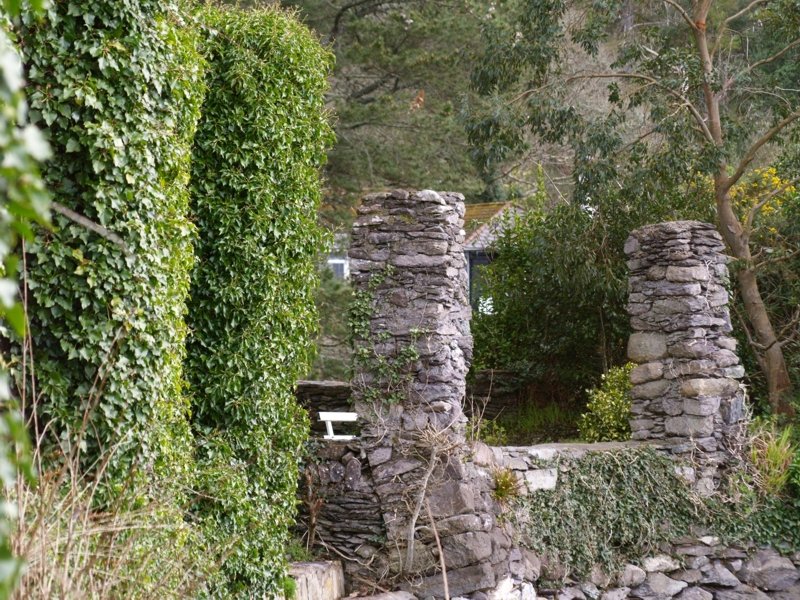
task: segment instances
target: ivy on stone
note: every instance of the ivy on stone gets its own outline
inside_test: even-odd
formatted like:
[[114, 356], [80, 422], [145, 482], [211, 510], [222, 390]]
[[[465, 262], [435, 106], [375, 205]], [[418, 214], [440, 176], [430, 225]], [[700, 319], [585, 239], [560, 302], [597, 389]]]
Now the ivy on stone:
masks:
[[284, 550], [295, 511], [298, 457], [307, 431], [307, 416], [297, 405], [291, 390], [309, 365], [316, 322], [313, 296], [317, 279], [315, 260], [325, 237], [315, 218], [320, 198], [319, 171], [332, 138], [322, 103], [331, 59], [312, 34], [293, 17], [277, 9], [241, 11], [207, 7], [198, 15], [207, 28], [208, 89], [194, 146], [192, 170], [192, 212], [199, 230], [188, 317], [190, 337], [186, 366], [192, 392], [192, 423], [198, 443], [196, 457], [205, 475], [194, 509], [219, 557], [223, 569], [211, 592], [214, 597], [274, 597], [280, 593], [285, 572]]
[[31, 121], [46, 129], [54, 156], [42, 173], [61, 211], [26, 250], [30, 329], [35, 354], [40, 428], [47, 428], [46, 442], [64, 451], [81, 444], [82, 463], [87, 473], [105, 471], [105, 496], [109, 499], [154, 468], [184, 477], [189, 471], [191, 447], [181, 372], [186, 331], [183, 319], [192, 258], [193, 225], [188, 219], [188, 172], [191, 144], [203, 92], [203, 63], [197, 47], [197, 37], [184, 28], [175, 1], [72, 0], [51, 4], [41, 21], [26, 13], [19, 29], [30, 86]]

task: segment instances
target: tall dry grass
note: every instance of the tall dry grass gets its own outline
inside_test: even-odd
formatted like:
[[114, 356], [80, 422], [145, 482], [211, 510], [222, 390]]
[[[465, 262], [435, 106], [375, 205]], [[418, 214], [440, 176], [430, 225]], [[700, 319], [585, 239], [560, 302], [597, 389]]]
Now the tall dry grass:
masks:
[[[12, 552], [24, 561], [23, 571], [12, 597], [16, 600], [55, 600], [189, 598], [200, 596], [217, 568], [207, 554], [199, 528], [187, 521], [186, 505], [192, 492], [173, 482], [162, 486], [156, 476], [143, 467], [132, 473], [128, 484], [108, 481], [106, 467], [124, 440], [106, 450], [87, 468], [84, 453], [84, 441], [103, 391], [107, 369], [100, 367], [87, 398], [76, 398], [76, 406], [85, 406], [78, 429], [55, 437], [49, 424], [40, 420], [42, 398], [37, 388], [34, 347], [28, 334], [20, 344], [20, 356], [15, 366], [18, 396], [31, 440], [30, 456], [25, 456], [34, 466], [35, 478], [18, 477], [14, 488], [5, 490], [6, 500], [16, 514], [16, 527], [12, 534]], [[23, 285], [23, 306], [27, 305], [27, 287]], [[116, 342], [125, 334], [120, 329]], [[113, 485], [114, 494], [106, 493]]]

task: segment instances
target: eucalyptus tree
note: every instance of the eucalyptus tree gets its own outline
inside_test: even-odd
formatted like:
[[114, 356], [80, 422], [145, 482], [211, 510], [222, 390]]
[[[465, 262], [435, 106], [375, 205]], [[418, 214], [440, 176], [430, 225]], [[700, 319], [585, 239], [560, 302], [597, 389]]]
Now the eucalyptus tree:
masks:
[[[795, 0], [509, 0], [498, 3], [497, 17], [486, 22], [483, 31], [486, 54], [473, 73], [473, 86], [483, 96], [498, 99], [505, 111], [474, 117], [469, 138], [485, 161], [506, 162], [525, 145], [525, 131], [541, 143], [561, 143], [574, 154], [572, 202], [602, 211], [605, 197], [625, 195], [630, 207], [643, 203], [669, 202], [669, 196], [676, 193], [713, 205], [720, 232], [735, 260], [734, 270], [744, 310], [747, 334], [768, 383], [769, 403], [776, 412], [793, 413], [788, 397], [792, 387], [783, 351], [797, 325], [777, 329], [759, 287], [759, 274], [766, 261], [754, 248], [753, 238], [765, 206], [794, 189], [797, 173], [783, 174], [770, 189], [748, 185], [760, 176], [755, 170], [778, 160], [798, 134], [800, 99], [797, 64], [800, 57], [800, 3]], [[592, 112], [578, 110], [566, 98], [582, 85], [604, 83]], [[757, 190], [744, 201], [734, 201], [735, 190], [745, 188]], [[613, 48], [613, 58], [604, 61], [602, 54]], [[579, 52], [588, 60], [574, 60]]]

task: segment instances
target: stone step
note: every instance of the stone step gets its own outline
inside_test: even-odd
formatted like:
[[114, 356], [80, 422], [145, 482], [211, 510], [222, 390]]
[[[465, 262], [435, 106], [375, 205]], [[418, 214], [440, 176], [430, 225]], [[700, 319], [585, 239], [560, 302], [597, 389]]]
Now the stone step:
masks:
[[296, 562], [290, 564], [289, 573], [296, 583], [296, 589], [294, 600], [341, 600], [344, 595], [344, 579], [341, 563], [337, 561], [321, 561], [317, 562]]

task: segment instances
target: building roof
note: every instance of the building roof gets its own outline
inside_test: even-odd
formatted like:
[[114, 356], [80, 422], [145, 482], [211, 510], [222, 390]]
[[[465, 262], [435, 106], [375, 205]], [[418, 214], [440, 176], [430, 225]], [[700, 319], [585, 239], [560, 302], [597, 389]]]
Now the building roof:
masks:
[[464, 250], [482, 250], [488, 248], [503, 231], [501, 217], [510, 211], [514, 214], [520, 214], [522, 210], [511, 202], [490, 202], [492, 203], [467, 204], [465, 208], [464, 228], [465, 232]]

